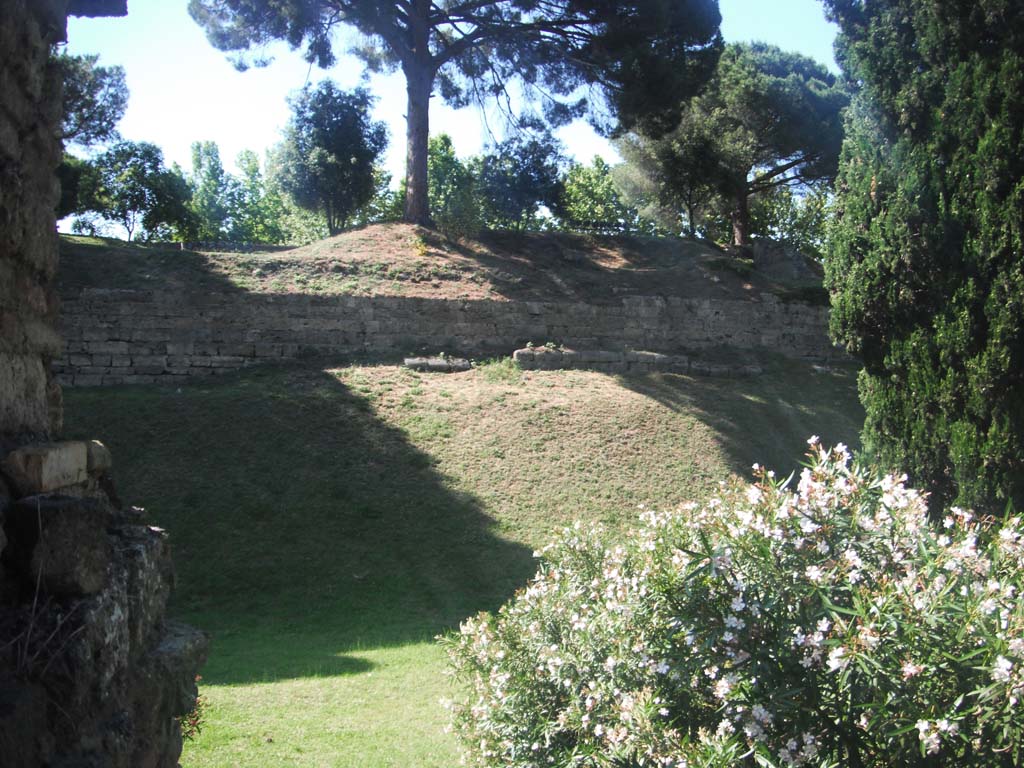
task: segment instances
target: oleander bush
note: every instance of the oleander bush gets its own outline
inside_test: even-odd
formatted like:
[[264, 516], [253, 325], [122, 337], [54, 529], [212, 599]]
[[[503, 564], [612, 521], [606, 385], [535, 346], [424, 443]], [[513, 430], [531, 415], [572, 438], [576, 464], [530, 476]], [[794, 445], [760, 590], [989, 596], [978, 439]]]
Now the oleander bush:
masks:
[[540, 569], [531, 583], [494, 616], [481, 613], [444, 641], [460, 694], [451, 705], [455, 730], [462, 736], [468, 764], [476, 766], [764, 766], [1019, 765], [1022, 759], [1024, 676], [1024, 603], [1018, 599], [1024, 576], [1024, 526], [1018, 516], [998, 524], [955, 508], [937, 526], [928, 522], [925, 496], [892, 475], [881, 477], [853, 462], [843, 445], [827, 451], [812, 438], [810, 460], [800, 477], [781, 482], [759, 467], [755, 485], [725, 491], [702, 506], [688, 505], [669, 513], [643, 510], [639, 529], [623, 545], [609, 545], [599, 529], [577, 525], [540, 553]]

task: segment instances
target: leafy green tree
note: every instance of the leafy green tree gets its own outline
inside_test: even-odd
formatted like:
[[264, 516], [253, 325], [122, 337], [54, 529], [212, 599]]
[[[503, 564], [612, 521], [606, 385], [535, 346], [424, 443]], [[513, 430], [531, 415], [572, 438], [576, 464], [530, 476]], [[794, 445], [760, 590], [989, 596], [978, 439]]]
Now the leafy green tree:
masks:
[[642, 216], [654, 222], [667, 232], [676, 233], [683, 232], [692, 239], [705, 232], [707, 220], [721, 204], [719, 177], [722, 171], [716, 150], [717, 136], [709, 128], [708, 121], [696, 119], [688, 106], [679, 125], [668, 135], [656, 139], [637, 133], [626, 134], [615, 142], [624, 159], [623, 168], [618, 171], [618, 182], [629, 202], [639, 208]]
[[866, 409], [864, 443], [881, 463], [905, 469], [916, 483], [930, 490], [933, 513], [952, 503], [998, 513], [1008, 501], [1024, 506], [1024, 159], [1024, 7], [1016, 0], [878, 0], [870, 3], [831, 0], [826, 4], [841, 30], [838, 50], [845, 73], [860, 86], [847, 119], [847, 134], [837, 186], [836, 219], [825, 265], [833, 300], [832, 327], [835, 337], [864, 361], [859, 390]]
[[562, 181], [555, 210], [564, 226], [575, 230], [610, 234], [635, 232], [641, 228], [639, 213], [626, 204], [614, 181], [611, 166], [599, 156], [595, 156], [589, 166], [575, 163], [571, 166]]
[[428, 156], [428, 172], [430, 209], [438, 229], [452, 237], [473, 237], [478, 234], [482, 223], [481, 205], [477, 195], [477, 183], [471, 163], [463, 163], [456, 155], [451, 138], [446, 133], [430, 138]]
[[54, 57], [62, 75], [63, 93], [60, 138], [65, 143], [88, 147], [109, 142], [119, 138], [116, 126], [123, 116], [127, 106], [129, 95], [123, 67], [117, 66], [104, 67], [98, 65], [99, 56], [95, 54], [78, 56], [62, 53]]
[[407, 85], [407, 194], [404, 218], [415, 223], [429, 224], [428, 181], [429, 100], [435, 85], [447, 103], [460, 106], [494, 97], [506, 101], [512, 83], [521, 85], [527, 101], [539, 100], [548, 119], [561, 124], [583, 114], [592, 91], [602, 111], [629, 125], [652, 115], [674, 114], [674, 110], [708, 75], [720, 51], [719, 16], [716, 0], [589, 0], [585, 2], [518, 0], [414, 0], [398, 3], [361, 0], [190, 0], [189, 10], [215, 47], [227, 51], [259, 50], [272, 40], [286, 40], [294, 49], [305, 44], [305, 59], [324, 67], [334, 64], [332, 38], [335, 27], [345, 24], [363, 35], [364, 44], [356, 50], [371, 71], [402, 69]]
[[680, 125], [668, 135], [640, 147], [640, 160], [648, 166], [662, 203], [684, 211], [691, 236], [716, 199], [724, 206], [731, 224], [733, 245], [748, 246], [751, 236], [750, 197], [781, 187], [826, 184], [834, 178], [843, 134], [841, 112], [848, 102], [847, 90], [826, 68], [809, 58], [760, 43], [728, 45], [706, 90], [683, 105]]
[[281, 195], [277, 189], [268, 184], [256, 153], [250, 150], [242, 150], [235, 161], [241, 175], [236, 179], [232, 179], [228, 193], [228, 217], [231, 223], [229, 239], [236, 242], [274, 244], [285, 242], [285, 233], [281, 223], [285, 205]]
[[803, 189], [780, 186], [754, 197], [751, 204], [751, 228], [753, 232], [790, 245], [800, 253], [813, 258], [819, 262], [823, 261], [831, 208], [831, 192], [827, 187], [819, 186]]
[[192, 169], [190, 181], [192, 190], [190, 206], [198, 223], [197, 239], [207, 241], [221, 241], [229, 239], [231, 224], [230, 220], [231, 198], [234, 192], [235, 181], [224, 169], [216, 141], [194, 142], [191, 147], [192, 159]]
[[95, 159], [96, 186], [86, 194], [90, 209], [106, 220], [115, 222], [123, 227], [129, 241], [138, 231], [155, 234], [193, 226], [188, 204], [189, 196], [188, 184], [181, 175], [165, 168], [161, 150], [151, 143], [122, 141], [115, 144]]
[[[119, 66], [104, 67], [98, 65], [99, 56], [94, 54], [77, 56], [61, 53], [54, 56], [62, 78], [63, 92], [60, 137], [63, 142], [86, 149], [113, 141], [119, 137], [116, 126], [123, 116], [129, 98], [124, 69]], [[86, 209], [89, 200], [79, 200], [79, 190], [85, 192], [96, 187], [95, 168], [87, 161], [66, 152], [58, 169], [58, 178], [61, 184], [61, 196], [57, 211], [58, 219]]]
[[301, 208], [322, 212], [331, 235], [341, 231], [355, 211], [370, 201], [375, 193], [374, 167], [387, 145], [387, 128], [382, 122], [371, 120], [368, 114], [374, 100], [365, 89], [344, 92], [330, 81], [325, 79], [314, 89], [307, 87], [290, 100], [293, 114], [277, 152], [277, 181]]
[[526, 138], [516, 135], [500, 143], [478, 160], [477, 187], [481, 202], [485, 226], [494, 229], [510, 229], [520, 231], [536, 226], [538, 209], [541, 205], [555, 206], [559, 189], [559, 166], [561, 159], [558, 148], [550, 135]]
[[61, 193], [57, 208], [57, 218], [61, 219], [94, 207], [94, 202], [90, 197], [99, 187], [98, 170], [93, 162], [65, 153], [57, 170], [57, 177], [60, 183]]

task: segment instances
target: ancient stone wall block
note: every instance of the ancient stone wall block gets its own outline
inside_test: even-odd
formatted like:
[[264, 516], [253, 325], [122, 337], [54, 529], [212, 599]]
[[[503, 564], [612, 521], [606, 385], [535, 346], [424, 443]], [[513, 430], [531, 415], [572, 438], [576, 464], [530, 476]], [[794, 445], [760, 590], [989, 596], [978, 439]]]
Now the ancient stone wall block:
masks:
[[87, 472], [94, 475], [109, 471], [112, 467], [113, 462], [110, 452], [104, 444], [97, 440], [91, 440], [86, 443], [87, 451]]
[[22, 685], [0, 680], [0, 753], [3, 757], [3, 768], [37, 768], [41, 765], [48, 764], [53, 752], [53, 739], [47, 732], [47, 696], [44, 689], [37, 685]]
[[95, 500], [60, 496], [39, 495], [24, 497], [16, 501], [11, 508], [7, 528], [16, 551], [11, 559], [27, 585], [38, 585], [44, 593], [62, 597], [94, 594], [104, 587], [112, 554], [111, 546], [106, 534], [110, 516]]
[[0, 472], [5, 476], [19, 496], [24, 496], [49, 492], [65, 487], [82, 483], [87, 479], [87, 448], [84, 442], [68, 441], [25, 445], [9, 453], [0, 464]]
[[134, 657], [150, 646], [154, 633], [162, 622], [174, 580], [170, 549], [166, 533], [161, 529], [149, 526], [131, 525], [116, 529], [115, 545], [119, 562], [123, 564], [127, 575], [126, 587], [129, 611], [128, 630], [132, 656]]

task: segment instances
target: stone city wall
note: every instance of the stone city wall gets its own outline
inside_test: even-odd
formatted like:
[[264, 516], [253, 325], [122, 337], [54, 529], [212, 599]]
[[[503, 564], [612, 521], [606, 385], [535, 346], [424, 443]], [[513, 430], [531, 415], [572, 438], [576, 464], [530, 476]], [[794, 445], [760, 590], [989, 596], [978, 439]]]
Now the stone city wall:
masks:
[[78, 385], [171, 382], [228, 371], [259, 362], [280, 361], [307, 355], [393, 355], [417, 352], [507, 355], [531, 342], [539, 346], [549, 342], [579, 349], [627, 349], [659, 352], [694, 351], [723, 346], [744, 350], [769, 349], [794, 358], [825, 359], [840, 356], [827, 337], [827, 308], [783, 301], [769, 295], [748, 302], [633, 295], [611, 305], [559, 302], [520, 302], [415, 298], [249, 294], [199, 295], [154, 291], [89, 289], [62, 299], [62, 335], [66, 341], [65, 352], [54, 368], [63, 384]]

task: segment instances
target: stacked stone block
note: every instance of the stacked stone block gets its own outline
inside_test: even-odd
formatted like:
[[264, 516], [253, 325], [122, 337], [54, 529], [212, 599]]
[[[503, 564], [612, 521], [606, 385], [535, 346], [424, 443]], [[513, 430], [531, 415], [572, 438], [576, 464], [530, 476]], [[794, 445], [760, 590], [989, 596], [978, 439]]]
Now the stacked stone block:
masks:
[[769, 349], [794, 358], [827, 359], [837, 355], [827, 336], [827, 310], [823, 307], [783, 302], [768, 294], [757, 300], [722, 300], [633, 295], [611, 304], [379, 297], [236, 294], [187, 295], [174, 292], [92, 289], [64, 297], [62, 331], [66, 341], [65, 353], [55, 368], [62, 382], [73, 385], [172, 382], [213, 375], [260, 362], [285, 360], [303, 356], [380, 355], [443, 351], [470, 355], [507, 354], [530, 343], [540, 346], [549, 342], [579, 349], [625, 350], [638, 349], [669, 353], [712, 348]]
[[174, 580], [166, 533], [143, 523], [142, 509], [122, 508], [111, 491], [109, 451], [98, 441], [68, 441], [28, 444], [8, 452], [0, 462], [0, 732], [0, 755], [4, 768], [75, 765], [117, 768], [174, 768], [182, 747], [178, 717], [189, 712], [196, 699], [195, 676], [206, 655], [206, 638], [200, 632], [166, 619], [166, 607]]

